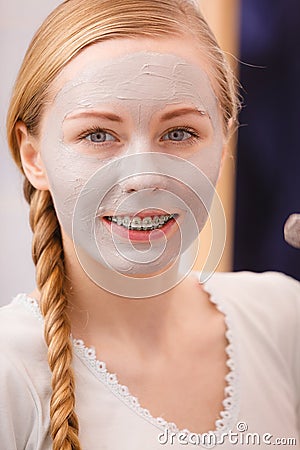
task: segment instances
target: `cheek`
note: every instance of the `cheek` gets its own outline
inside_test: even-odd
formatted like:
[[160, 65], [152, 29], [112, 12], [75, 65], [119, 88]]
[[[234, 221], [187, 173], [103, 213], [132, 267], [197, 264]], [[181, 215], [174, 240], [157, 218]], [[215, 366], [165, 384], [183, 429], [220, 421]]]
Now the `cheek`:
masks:
[[50, 191], [52, 195], [58, 218], [62, 226], [70, 237], [72, 233], [72, 219], [76, 203], [84, 186], [89, 179], [101, 166], [101, 162], [90, 158], [84, 158], [62, 143], [61, 139], [47, 133], [42, 146], [42, 157], [46, 168]]
[[[200, 171], [204, 173], [213, 186], [217, 186], [216, 185], [219, 175], [221, 165], [222, 157], [222, 145], [217, 145], [219, 146], [214, 146], [202, 149], [198, 152], [196, 152], [188, 158], [189, 162], [195, 165]], [[193, 181], [196, 182], [196, 180]]]
[[[213, 127], [212, 138], [208, 145], [206, 145], [193, 153], [186, 158], [192, 164], [207, 177], [210, 183], [215, 187], [219, 176], [222, 160], [225, 141], [224, 135], [222, 127], [222, 119], [221, 114], [217, 114], [213, 123]], [[196, 177], [196, 172], [194, 174]], [[193, 181], [196, 183], [196, 180]]]

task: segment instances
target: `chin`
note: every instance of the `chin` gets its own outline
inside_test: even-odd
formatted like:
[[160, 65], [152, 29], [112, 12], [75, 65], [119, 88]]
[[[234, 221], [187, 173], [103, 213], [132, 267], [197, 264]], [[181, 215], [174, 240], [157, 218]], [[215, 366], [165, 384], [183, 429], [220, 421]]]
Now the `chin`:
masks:
[[130, 278], [150, 278], [163, 273], [170, 269], [173, 266], [175, 266], [179, 258], [177, 254], [176, 255], [165, 257], [167, 256], [163, 255], [155, 261], [151, 262], [143, 263], [134, 263], [125, 259], [111, 260], [106, 261], [106, 268], [119, 273], [126, 276]]

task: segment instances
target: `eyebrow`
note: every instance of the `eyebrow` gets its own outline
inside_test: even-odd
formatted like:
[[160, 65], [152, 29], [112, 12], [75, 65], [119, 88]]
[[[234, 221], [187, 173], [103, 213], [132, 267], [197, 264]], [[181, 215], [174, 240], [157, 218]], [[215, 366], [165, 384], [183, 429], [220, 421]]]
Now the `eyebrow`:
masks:
[[192, 114], [196, 114], [199, 116], [204, 117], [208, 114], [205, 111], [196, 109], [197, 108], [182, 108], [180, 109], [166, 113], [161, 116], [161, 120], [167, 120], [183, 115]]
[[73, 120], [75, 119], [87, 117], [94, 116], [98, 118], [107, 119], [111, 121], [116, 122], [123, 123], [123, 119], [117, 115], [109, 112], [88, 111], [87, 111], [83, 111], [81, 112], [69, 115], [64, 119], [67, 120]]
[[[83, 111], [78, 113], [72, 114], [66, 117], [65, 120], [70, 120], [87, 117], [94, 116], [98, 118], [107, 119], [114, 122], [123, 123], [123, 119], [119, 116], [115, 114], [109, 112], [87, 111]], [[206, 112], [202, 110], [198, 110], [194, 108], [181, 108], [177, 110], [171, 111], [166, 113], [161, 116], [161, 120], [167, 120], [184, 115], [191, 114], [195, 114], [199, 117], [203, 117], [206, 116]]]

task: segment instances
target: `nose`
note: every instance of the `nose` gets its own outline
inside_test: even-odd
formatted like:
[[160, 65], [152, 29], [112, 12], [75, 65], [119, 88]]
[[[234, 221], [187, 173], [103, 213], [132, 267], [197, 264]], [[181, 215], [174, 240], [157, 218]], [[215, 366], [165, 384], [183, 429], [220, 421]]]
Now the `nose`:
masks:
[[130, 193], [139, 191], [147, 189], [147, 190], [151, 190], [155, 191], [160, 189], [161, 190], [166, 190], [166, 180], [164, 175], [152, 174], [142, 174], [131, 176], [125, 180], [123, 184], [122, 189], [124, 193]]
[[126, 170], [121, 172], [129, 174], [122, 182], [122, 191], [128, 193], [148, 189], [153, 190], [166, 189], [167, 183], [166, 176], [160, 168], [161, 164], [159, 155], [155, 152], [147, 151], [142, 151], [137, 153], [131, 154], [123, 161], [126, 165]]

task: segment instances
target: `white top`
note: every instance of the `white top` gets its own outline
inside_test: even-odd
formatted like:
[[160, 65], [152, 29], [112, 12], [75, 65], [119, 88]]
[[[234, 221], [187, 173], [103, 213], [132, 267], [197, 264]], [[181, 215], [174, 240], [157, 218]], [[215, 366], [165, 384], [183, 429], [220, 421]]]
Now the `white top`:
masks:
[[[226, 377], [227, 385], [224, 393], [223, 410], [215, 424], [214, 436], [224, 442], [216, 448], [229, 449], [253, 448], [260, 441], [259, 448], [266, 449], [272, 444], [277, 447], [276, 439], [292, 438], [297, 441], [283, 448], [300, 449], [300, 283], [285, 275], [274, 272], [259, 274], [248, 272], [233, 273], [216, 273], [203, 285], [210, 295], [210, 299], [224, 315], [227, 328], [226, 336], [229, 343], [226, 349], [229, 372]], [[48, 434], [49, 424], [50, 372], [47, 362], [47, 350], [43, 337], [43, 321], [37, 302], [21, 293], [8, 305], [0, 309], [0, 447], [4, 450], [51, 450], [51, 441]], [[187, 430], [183, 433], [172, 423], [167, 422], [162, 418], [154, 418], [144, 405], [140, 405], [138, 399], [132, 396], [127, 387], [119, 384], [116, 375], [108, 372], [100, 354], [97, 361], [94, 350], [85, 347], [83, 342], [74, 340], [74, 359], [73, 363], [76, 379], [76, 408], [80, 425], [80, 440], [84, 450], [151, 450], [199, 448], [201, 436]], [[238, 435], [225, 436], [230, 430]], [[249, 433], [258, 433], [250, 439]]]

